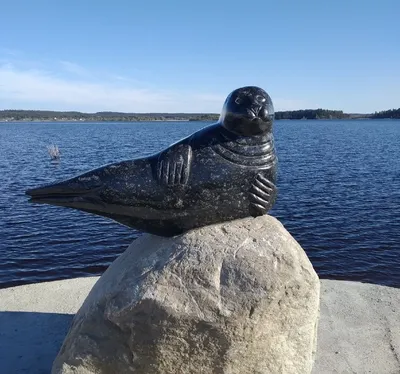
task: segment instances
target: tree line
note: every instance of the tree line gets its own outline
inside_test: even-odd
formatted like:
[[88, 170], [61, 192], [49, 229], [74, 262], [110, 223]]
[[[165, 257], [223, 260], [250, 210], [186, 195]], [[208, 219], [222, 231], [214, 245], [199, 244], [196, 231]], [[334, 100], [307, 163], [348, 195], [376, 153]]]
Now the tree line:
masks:
[[388, 118], [395, 119], [400, 119], [400, 108], [396, 109], [393, 109], [374, 113], [371, 118], [382, 119]]
[[5, 121], [87, 121], [100, 122], [107, 121], [112, 122], [117, 121], [126, 122], [149, 121], [210, 121], [217, 120], [220, 115], [203, 113], [199, 114], [175, 113], [131, 113], [109, 112], [86, 113], [71, 111], [72, 112], [54, 111], [30, 110], [0, 110], [0, 120]]
[[[106, 121], [113, 122], [164, 121], [217, 121], [220, 114], [208, 113], [132, 113], [110, 112], [85, 113], [74, 111], [54, 111], [32, 110], [0, 110], [0, 121], [83, 121], [102, 122]], [[311, 109], [288, 111], [279, 111], [275, 113], [275, 118], [278, 120], [327, 119], [369, 118], [377, 119], [390, 118], [400, 118], [400, 108], [377, 112], [373, 114], [348, 114], [339, 110]]]
[[339, 119], [350, 118], [351, 116], [350, 114], [346, 114], [341, 111], [337, 110], [315, 109], [304, 109], [306, 110], [284, 111], [279, 111], [275, 113], [275, 117], [277, 120], [284, 119], [296, 120], [307, 119]]

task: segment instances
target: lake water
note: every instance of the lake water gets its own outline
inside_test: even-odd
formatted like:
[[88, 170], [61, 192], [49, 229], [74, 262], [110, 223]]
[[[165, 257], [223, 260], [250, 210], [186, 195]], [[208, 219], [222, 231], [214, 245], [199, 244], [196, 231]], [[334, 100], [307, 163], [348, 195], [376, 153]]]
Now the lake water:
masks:
[[[321, 278], [353, 280], [400, 287], [400, 121], [353, 120], [349, 121], [277, 121], [274, 130], [279, 163], [279, 195], [275, 206], [271, 213], [279, 219], [304, 248]], [[195, 122], [146, 123], [0, 123], [0, 288], [35, 282], [101, 274], [107, 267], [140, 233], [103, 218], [70, 209], [28, 203], [24, 191], [28, 188], [67, 178], [105, 164], [151, 154], [208, 124]], [[50, 162], [46, 147], [51, 144], [58, 144], [62, 154], [61, 162]]]

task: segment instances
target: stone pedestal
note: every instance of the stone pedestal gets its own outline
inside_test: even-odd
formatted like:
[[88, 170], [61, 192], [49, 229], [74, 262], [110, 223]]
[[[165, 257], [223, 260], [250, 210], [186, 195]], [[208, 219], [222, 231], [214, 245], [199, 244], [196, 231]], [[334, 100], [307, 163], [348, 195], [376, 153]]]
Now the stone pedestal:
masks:
[[316, 335], [319, 312], [319, 279], [302, 248], [276, 219], [269, 215], [256, 218], [249, 218], [201, 228], [173, 238], [144, 235], [133, 243], [109, 268], [98, 281], [75, 317], [73, 323], [53, 366], [52, 374], [82, 373], [111, 374], [135, 373], [140, 374], [248, 374], [311, 373], [316, 343]]

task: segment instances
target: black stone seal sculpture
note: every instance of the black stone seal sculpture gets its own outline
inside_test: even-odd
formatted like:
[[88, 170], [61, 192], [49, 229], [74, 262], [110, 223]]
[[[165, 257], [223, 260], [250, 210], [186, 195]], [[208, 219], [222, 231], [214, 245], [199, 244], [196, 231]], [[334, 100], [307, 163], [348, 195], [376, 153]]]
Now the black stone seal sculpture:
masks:
[[263, 89], [256, 87], [245, 87], [234, 90], [226, 99], [219, 121], [194, 133], [152, 156], [112, 164], [102, 167], [65, 181], [26, 191], [31, 197], [31, 202], [48, 204], [68, 207], [110, 218], [132, 228], [163, 236], [173, 236], [194, 228], [224, 221], [265, 214], [273, 205], [277, 192], [275, 188], [277, 160], [275, 153], [272, 130], [274, 111], [271, 99]]

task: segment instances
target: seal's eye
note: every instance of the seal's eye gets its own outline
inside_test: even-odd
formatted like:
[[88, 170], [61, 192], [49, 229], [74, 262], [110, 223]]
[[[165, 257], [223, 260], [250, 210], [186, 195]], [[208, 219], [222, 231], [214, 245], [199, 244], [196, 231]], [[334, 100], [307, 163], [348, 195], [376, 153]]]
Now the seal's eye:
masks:
[[239, 97], [238, 96], [235, 100], [235, 103], [239, 105], [242, 103], [242, 99]]
[[260, 104], [265, 102], [266, 100], [263, 96], [259, 95], [256, 95], [255, 99], [257, 103], [258, 103]]

